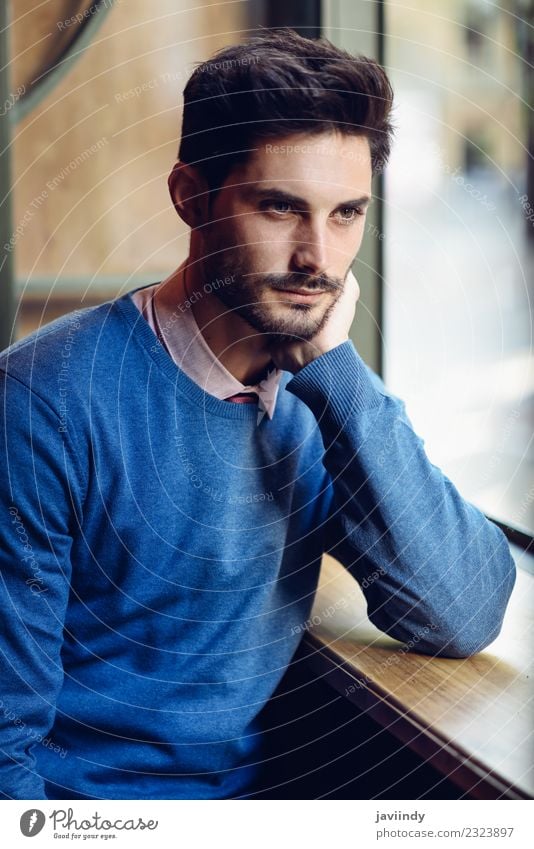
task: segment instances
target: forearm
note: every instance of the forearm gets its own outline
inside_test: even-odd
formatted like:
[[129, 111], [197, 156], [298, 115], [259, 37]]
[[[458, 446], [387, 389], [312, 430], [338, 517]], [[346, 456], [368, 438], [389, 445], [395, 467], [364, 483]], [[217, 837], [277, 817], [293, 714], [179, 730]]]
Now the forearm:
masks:
[[[325, 445], [324, 463], [331, 477], [334, 493], [326, 547], [345, 564], [362, 584], [367, 598], [370, 618], [379, 628], [406, 642], [425, 626], [431, 626], [418, 646], [423, 650], [461, 657], [481, 650], [498, 635], [516, 572], [503, 534], [474, 507], [463, 499], [449, 479], [427, 459], [422, 442], [410, 426], [402, 402], [378, 390], [350, 341], [326, 353], [296, 374], [287, 387], [314, 411]], [[375, 571], [379, 575], [370, 582], [366, 579]]]

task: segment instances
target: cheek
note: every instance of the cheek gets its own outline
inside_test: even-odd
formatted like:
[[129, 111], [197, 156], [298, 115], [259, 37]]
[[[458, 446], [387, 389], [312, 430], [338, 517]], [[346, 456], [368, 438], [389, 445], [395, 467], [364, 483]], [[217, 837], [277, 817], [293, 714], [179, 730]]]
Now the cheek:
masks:
[[263, 216], [251, 214], [243, 222], [243, 226], [241, 230], [243, 242], [250, 244], [254, 250], [264, 250], [266, 246], [272, 245], [280, 236], [279, 230], [267, 222]]
[[232, 246], [243, 255], [250, 256], [256, 252], [262, 250], [264, 240], [264, 235], [258, 221], [254, 219], [254, 215], [247, 214], [236, 215], [233, 219], [229, 220], [224, 228], [224, 236], [228, 247]]
[[271, 225], [259, 216], [250, 215], [239, 228], [239, 242], [242, 252], [255, 267], [259, 269], [272, 268], [274, 263], [283, 263], [287, 259], [286, 254], [290, 253], [290, 235], [282, 232], [283, 228]]

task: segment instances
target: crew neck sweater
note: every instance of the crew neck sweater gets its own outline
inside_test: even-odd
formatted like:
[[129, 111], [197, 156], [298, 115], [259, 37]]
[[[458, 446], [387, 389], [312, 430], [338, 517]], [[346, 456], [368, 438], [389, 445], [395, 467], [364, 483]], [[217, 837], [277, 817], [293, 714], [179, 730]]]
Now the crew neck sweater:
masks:
[[348, 340], [322, 355], [293, 375], [283, 371], [275, 415], [257, 426], [255, 405], [230, 404], [204, 392], [167, 355], [128, 294], [112, 301], [64, 316], [7, 349], [0, 357], [2, 426], [0, 480], [5, 511], [1, 526], [0, 791], [9, 799], [221, 799], [246, 797], [258, 777], [265, 751], [261, 712], [291, 662], [309, 620], [323, 551], [329, 551], [347, 567], [365, 592], [370, 620], [380, 629], [426, 653], [459, 658], [481, 650], [497, 636], [516, 574], [504, 535], [478, 511], [428, 459], [399, 399], [390, 395]]

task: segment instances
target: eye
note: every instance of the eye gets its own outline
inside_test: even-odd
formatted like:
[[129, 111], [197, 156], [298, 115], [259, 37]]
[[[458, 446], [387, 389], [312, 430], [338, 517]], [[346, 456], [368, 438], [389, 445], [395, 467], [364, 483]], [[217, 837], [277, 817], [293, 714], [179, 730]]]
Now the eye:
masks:
[[288, 201], [278, 200], [269, 200], [265, 202], [264, 207], [274, 212], [279, 215], [283, 215], [289, 213], [292, 209], [291, 205]]
[[343, 207], [336, 211], [342, 224], [349, 224], [353, 222], [357, 217], [365, 214], [365, 208], [358, 206], [346, 206], [348, 207]]

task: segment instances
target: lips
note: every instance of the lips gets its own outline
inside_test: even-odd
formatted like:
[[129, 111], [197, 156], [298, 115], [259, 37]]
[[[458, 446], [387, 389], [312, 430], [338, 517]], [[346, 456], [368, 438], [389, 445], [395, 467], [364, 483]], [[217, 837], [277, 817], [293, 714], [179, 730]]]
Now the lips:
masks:
[[280, 292], [284, 294], [292, 295], [296, 295], [302, 297], [307, 297], [309, 298], [316, 297], [325, 293], [327, 290], [305, 290], [297, 290], [281, 289], [274, 286], [275, 290]]
[[279, 290], [289, 292], [294, 294], [305, 295], [312, 295], [321, 294], [325, 292], [327, 290]]

